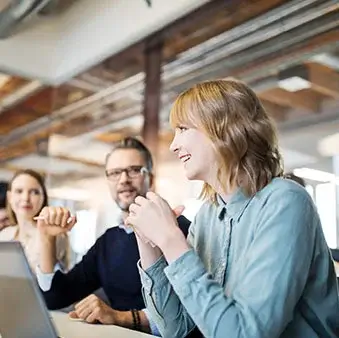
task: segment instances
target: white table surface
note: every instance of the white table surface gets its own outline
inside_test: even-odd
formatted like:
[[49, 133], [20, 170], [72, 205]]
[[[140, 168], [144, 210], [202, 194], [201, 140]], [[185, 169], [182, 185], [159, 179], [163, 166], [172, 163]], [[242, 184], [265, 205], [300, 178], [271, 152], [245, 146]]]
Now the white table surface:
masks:
[[55, 311], [51, 311], [50, 313], [54, 324], [60, 337], [63, 338], [103, 338], [107, 337], [114, 338], [150, 338], [154, 336], [139, 332], [112, 325], [108, 325], [90, 324], [84, 322], [78, 321], [73, 321], [69, 319], [67, 314], [65, 313]]

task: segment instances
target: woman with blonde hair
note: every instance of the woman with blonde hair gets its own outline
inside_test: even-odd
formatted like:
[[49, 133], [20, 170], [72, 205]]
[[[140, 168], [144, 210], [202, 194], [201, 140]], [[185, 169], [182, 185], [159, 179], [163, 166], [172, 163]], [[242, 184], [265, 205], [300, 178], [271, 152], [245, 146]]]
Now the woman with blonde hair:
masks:
[[[17, 171], [8, 184], [7, 201], [7, 210], [11, 225], [0, 232], [0, 241], [10, 241], [15, 240], [20, 241], [24, 249], [30, 265], [34, 272], [39, 262], [40, 245], [39, 236], [39, 232], [37, 228], [37, 222], [33, 219], [39, 215], [42, 209], [48, 206], [48, 197], [46, 188], [43, 177], [36, 171], [29, 169]], [[55, 242], [55, 248], [59, 265], [62, 269], [67, 269], [68, 265], [69, 243], [67, 235], [63, 234], [58, 236]]]
[[265, 338], [339, 337], [339, 303], [335, 272], [330, 253], [323, 234], [318, 214], [311, 198], [304, 188], [284, 178], [281, 157], [278, 148], [275, 128], [255, 93], [244, 83], [231, 79], [200, 83], [182, 93], [175, 102], [170, 115], [171, 123], [175, 130], [175, 135], [170, 148], [181, 160], [188, 180], [204, 180], [202, 196], [206, 200], [191, 225], [187, 242], [178, 229], [175, 218], [168, 204], [156, 194], [149, 192], [145, 198], [137, 197], [126, 222], [134, 227], [138, 235], [138, 242], [141, 260], [139, 266], [147, 307], [163, 337], [184, 337], [188, 336]]

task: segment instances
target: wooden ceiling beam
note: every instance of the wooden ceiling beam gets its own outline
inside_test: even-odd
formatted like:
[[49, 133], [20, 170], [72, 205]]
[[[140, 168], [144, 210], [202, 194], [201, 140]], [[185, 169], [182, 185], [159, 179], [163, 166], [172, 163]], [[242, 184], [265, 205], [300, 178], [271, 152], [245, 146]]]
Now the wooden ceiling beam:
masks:
[[262, 99], [261, 100], [261, 101], [265, 109], [269, 115], [270, 116], [275, 120], [278, 122], [280, 122], [286, 120], [289, 109], [288, 108], [266, 100]]
[[[9, 147], [3, 148], [5, 147], [0, 147], [0, 163], [9, 161], [18, 158], [32, 154], [37, 154], [44, 155], [39, 153], [38, 148], [38, 138], [34, 138], [30, 139], [26, 139], [16, 144]], [[50, 158], [78, 162], [85, 165], [95, 168], [103, 168], [100, 164], [90, 161], [77, 159], [71, 156], [59, 155], [55, 155], [51, 156], [48, 154], [46, 155]]]
[[286, 107], [295, 108], [300, 108], [304, 110], [310, 111], [315, 113], [319, 111], [320, 103], [317, 97], [312, 96], [312, 94], [303, 91], [295, 92], [289, 92], [283, 89], [279, 88], [271, 89], [257, 93], [259, 97], [263, 99], [272, 103]]
[[0, 88], [0, 100], [7, 96], [8, 95], [14, 92], [29, 82], [28, 80], [21, 78], [13, 76], [14, 77], [10, 77]]
[[35, 140], [30, 139], [26, 139], [21, 142], [16, 144], [9, 147], [0, 147], [0, 163], [2, 162], [6, 162], [13, 159], [26, 155], [33, 153], [36, 149], [36, 145]]
[[318, 64], [314, 63], [307, 64], [308, 74], [308, 81], [311, 83], [312, 89], [316, 91], [321, 94], [331, 97], [335, 99], [339, 99], [339, 74], [332, 69], [323, 65]]

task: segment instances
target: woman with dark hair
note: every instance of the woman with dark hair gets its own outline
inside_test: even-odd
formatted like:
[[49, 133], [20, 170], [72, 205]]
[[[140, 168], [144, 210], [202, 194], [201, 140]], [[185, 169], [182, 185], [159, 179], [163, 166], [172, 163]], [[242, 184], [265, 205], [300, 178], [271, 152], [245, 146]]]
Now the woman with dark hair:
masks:
[[204, 181], [202, 197], [206, 200], [191, 224], [187, 241], [180, 232], [170, 207], [162, 198], [151, 191], [144, 197], [138, 196], [129, 208], [130, 213], [126, 222], [136, 229], [140, 256], [139, 265], [146, 305], [163, 337], [185, 337], [197, 328], [204, 337], [271, 338], [332, 338], [339, 337], [339, 303], [336, 278], [331, 255], [323, 234], [319, 216], [311, 198], [303, 187], [283, 177], [283, 171], [275, 127], [255, 93], [243, 83], [232, 79], [202, 82], [182, 93], [177, 99], [171, 111], [170, 120], [175, 132], [170, 148], [181, 160], [187, 179]]
[[[27, 257], [31, 267], [34, 272], [39, 260], [39, 253], [40, 249], [39, 242], [39, 232], [34, 219], [48, 203], [48, 197], [44, 179], [40, 174], [33, 170], [26, 169], [16, 172], [8, 184], [7, 199], [7, 211], [11, 226], [0, 231], [0, 241], [10, 241], [15, 240], [20, 241], [24, 248]], [[56, 238], [56, 250], [59, 264], [65, 269], [68, 265], [68, 258], [69, 244], [67, 235], [62, 234]]]

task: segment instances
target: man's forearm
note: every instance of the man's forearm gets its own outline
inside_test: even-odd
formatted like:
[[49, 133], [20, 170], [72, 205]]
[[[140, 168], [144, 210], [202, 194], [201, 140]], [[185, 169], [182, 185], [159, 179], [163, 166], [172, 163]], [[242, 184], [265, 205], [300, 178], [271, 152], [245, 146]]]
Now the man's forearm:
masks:
[[56, 262], [56, 238], [51, 236], [45, 235], [40, 233], [39, 236], [40, 254], [39, 265], [41, 272], [46, 274], [49, 273], [53, 273]]

